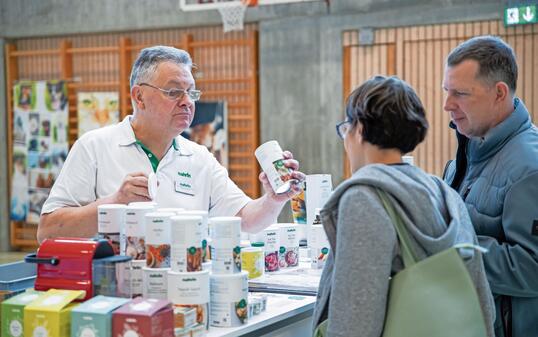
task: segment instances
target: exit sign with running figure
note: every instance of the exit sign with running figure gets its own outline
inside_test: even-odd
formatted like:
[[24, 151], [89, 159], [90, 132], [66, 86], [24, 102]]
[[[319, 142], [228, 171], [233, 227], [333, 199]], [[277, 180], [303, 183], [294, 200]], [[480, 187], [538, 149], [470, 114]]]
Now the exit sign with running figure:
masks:
[[537, 9], [538, 5], [534, 4], [535, 5], [531, 4], [527, 5], [522, 5], [509, 7], [505, 8], [504, 15], [504, 20], [505, 26], [517, 25], [534, 23], [538, 22], [537, 15]]

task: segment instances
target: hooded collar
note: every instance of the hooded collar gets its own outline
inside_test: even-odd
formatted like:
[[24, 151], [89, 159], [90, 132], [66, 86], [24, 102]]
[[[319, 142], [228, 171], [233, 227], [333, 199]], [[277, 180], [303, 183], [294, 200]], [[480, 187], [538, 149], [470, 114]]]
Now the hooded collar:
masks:
[[463, 204], [458, 204], [459, 197], [456, 192], [438, 178], [425, 174], [419, 169], [410, 165], [395, 166], [379, 164], [371, 164], [360, 169], [337, 187], [321, 211], [322, 222], [332, 250], [336, 249], [336, 237], [340, 199], [349, 188], [359, 185], [367, 186], [384, 190], [404, 222], [407, 229], [417, 244], [427, 251], [435, 251], [440, 247], [448, 247], [457, 237], [457, 226], [451, 226], [452, 223], [457, 223], [466, 215], [461, 213], [464, 208]]

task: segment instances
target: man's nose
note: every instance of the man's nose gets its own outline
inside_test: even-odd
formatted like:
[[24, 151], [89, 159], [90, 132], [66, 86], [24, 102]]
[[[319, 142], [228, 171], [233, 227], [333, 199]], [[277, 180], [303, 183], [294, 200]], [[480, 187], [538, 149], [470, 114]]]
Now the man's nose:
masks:
[[452, 96], [448, 94], [445, 94], [443, 110], [448, 112], [451, 111], [453, 111], [455, 109], [455, 105], [453, 101]]
[[190, 107], [194, 105], [194, 101], [190, 98], [188, 94], [184, 94], [182, 98], [177, 101], [177, 105], [181, 107], [183, 106], [187, 106]]

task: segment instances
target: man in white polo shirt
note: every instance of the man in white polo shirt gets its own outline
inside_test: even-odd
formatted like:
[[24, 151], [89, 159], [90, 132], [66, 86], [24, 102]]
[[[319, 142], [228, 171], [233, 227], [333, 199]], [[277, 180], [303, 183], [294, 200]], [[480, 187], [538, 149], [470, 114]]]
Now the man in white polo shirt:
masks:
[[[142, 50], [133, 66], [130, 80], [132, 101], [134, 112], [118, 124], [86, 133], [74, 144], [43, 208], [38, 229], [38, 238], [40, 242], [46, 238], [61, 236], [91, 237], [97, 233], [97, 206], [101, 204], [122, 203], [151, 200], [148, 190], [148, 177], [153, 171], [159, 184], [155, 201], [162, 207], [177, 207], [208, 210], [210, 216], [235, 215], [242, 217], [242, 230], [250, 232], [256, 232], [273, 223], [287, 200], [300, 191], [296, 185], [286, 194], [278, 195], [274, 193], [264, 173], [259, 176], [266, 192], [262, 197], [252, 200], [241, 191], [229, 177], [226, 169], [220, 165], [206, 148], [182, 137], [179, 133], [188, 128], [193, 119], [196, 102], [202, 93], [196, 89], [192, 71], [192, 60], [187, 52], [172, 47], [156, 46]], [[285, 150], [286, 166], [293, 170], [292, 177], [302, 181], [305, 175], [298, 171], [298, 163], [289, 152]]]

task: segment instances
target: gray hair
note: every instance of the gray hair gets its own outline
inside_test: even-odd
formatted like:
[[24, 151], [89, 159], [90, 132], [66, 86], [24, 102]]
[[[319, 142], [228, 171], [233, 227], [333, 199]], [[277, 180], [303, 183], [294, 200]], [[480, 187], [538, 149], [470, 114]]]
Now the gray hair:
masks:
[[155, 46], [142, 49], [132, 67], [130, 78], [130, 85], [131, 87], [142, 82], [149, 81], [154, 74], [158, 65], [163, 62], [172, 62], [181, 65], [186, 65], [191, 71], [193, 66], [191, 57], [186, 51], [172, 47], [166, 46]]
[[491, 86], [501, 81], [507, 84], [512, 94], [515, 94], [518, 75], [518, 68], [515, 54], [512, 48], [505, 42], [501, 38], [493, 36], [478, 36], [470, 39], [458, 45], [455, 49], [451, 51], [447, 58], [446, 64], [449, 68], [457, 65], [466, 60], [473, 60], [479, 63], [479, 69], [476, 77]]

